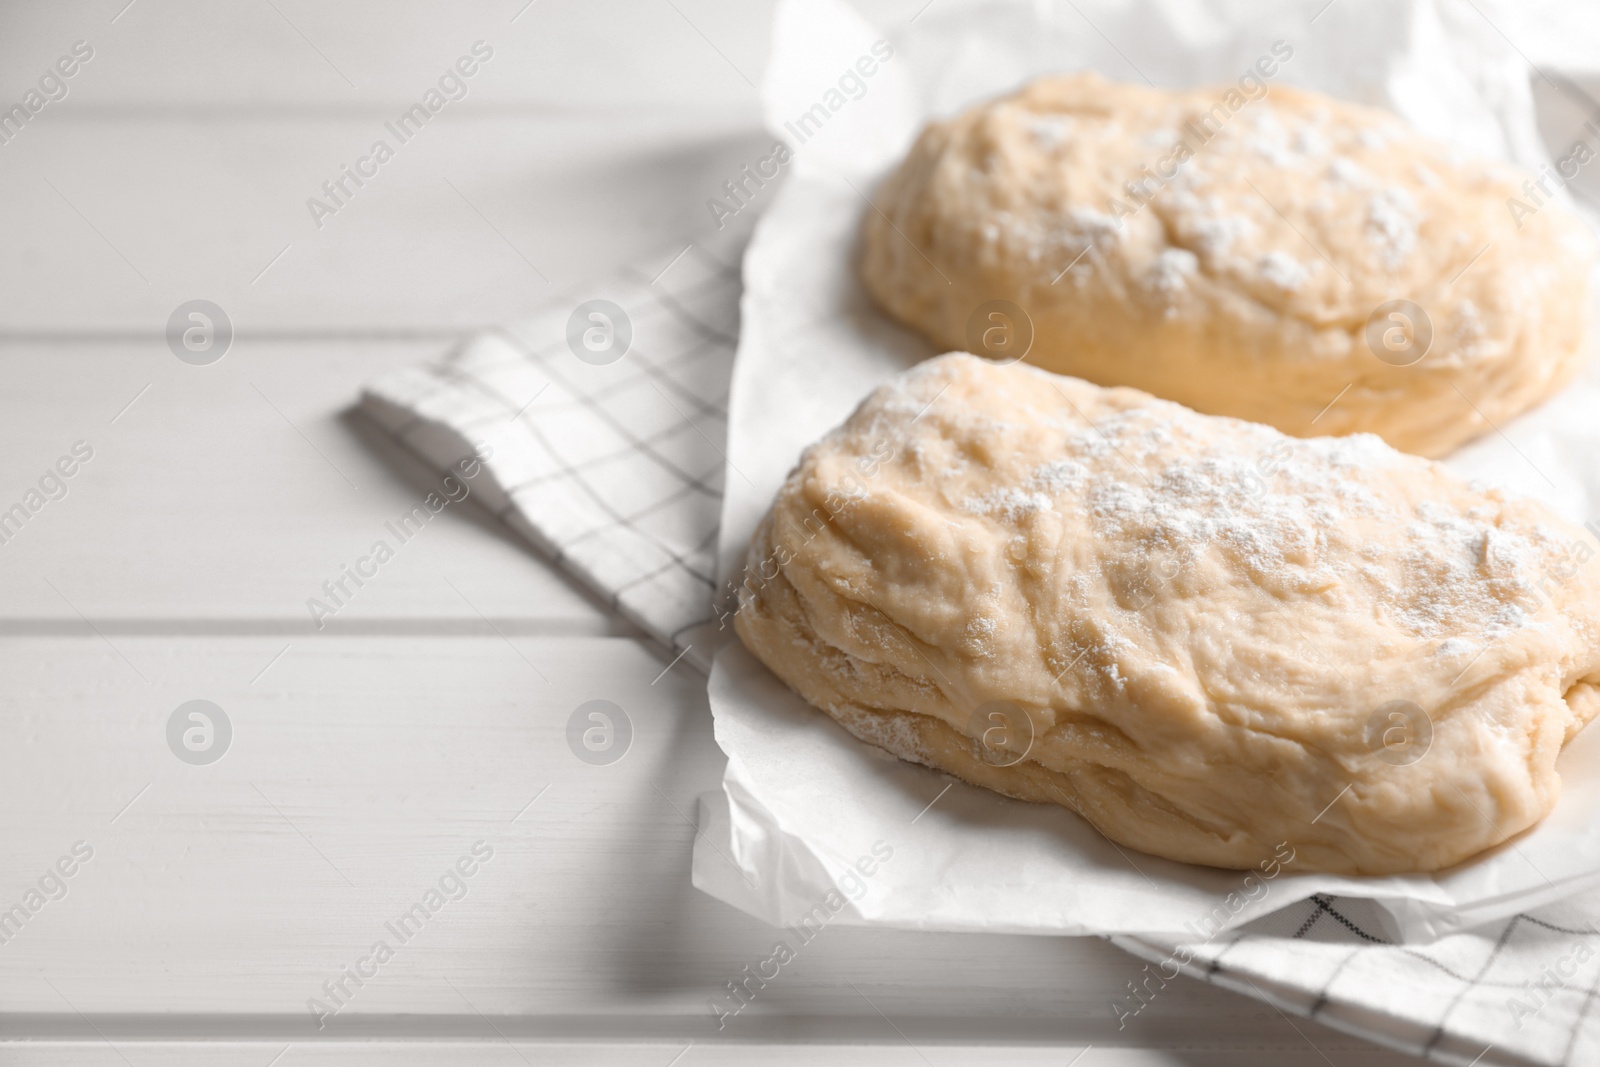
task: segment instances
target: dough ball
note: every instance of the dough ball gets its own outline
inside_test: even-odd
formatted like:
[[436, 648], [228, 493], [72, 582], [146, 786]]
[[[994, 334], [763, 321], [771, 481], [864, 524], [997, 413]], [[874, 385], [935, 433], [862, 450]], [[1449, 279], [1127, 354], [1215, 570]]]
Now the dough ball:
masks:
[[1105, 385], [1130, 385], [1201, 411], [1267, 423], [1297, 437], [1374, 432], [1401, 450], [1438, 457], [1535, 405], [1572, 378], [1585, 353], [1594, 239], [1585, 225], [1520, 172], [1461, 156], [1424, 138], [1387, 113], [1274, 83], [1251, 98], [1234, 87], [1171, 93], [1081, 74], [1050, 78], [926, 128], [866, 214], [862, 277], [879, 304], [939, 346], [1002, 358], [1031, 339], [1028, 361]]
[[736, 627], [745, 645], [800, 695], [866, 742], [1014, 798], [1071, 807], [1115, 842], [1167, 858], [1227, 868], [1251, 868], [1291, 844], [1297, 869], [1376, 875], [1448, 868], [1531, 827], [1550, 811], [1559, 793], [1558, 752], [1600, 708], [1600, 569], [1593, 537], [1537, 504], [1471, 485], [1435, 462], [1395, 451], [1373, 435], [1298, 439], [1258, 424], [1199, 414], [1146, 394], [954, 353], [926, 362], [870, 396], [846, 423], [806, 450], [751, 544]]

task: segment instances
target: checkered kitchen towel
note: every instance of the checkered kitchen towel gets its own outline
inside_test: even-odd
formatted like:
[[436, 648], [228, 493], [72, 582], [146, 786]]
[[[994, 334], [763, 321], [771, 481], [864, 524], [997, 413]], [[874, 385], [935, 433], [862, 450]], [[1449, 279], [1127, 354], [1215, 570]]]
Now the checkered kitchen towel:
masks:
[[712, 247], [697, 241], [556, 301], [528, 319], [478, 336], [439, 362], [398, 372], [368, 385], [361, 408], [400, 443], [443, 474], [473, 454], [483, 456], [488, 479], [475, 481], [476, 496], [523, 537], [607, 601], [624, 617], [708, 672], [717, 627], [712, 612], [726, 429], [726, 400], [737, 337], [739, 245]]
[[[525, 321], [482, 335], [437, 363], [393, 374], [367, 387], [362, 406], [384, 429], [443, 473], [477, 448], [491, 484], [478, 483], [478, 495], [516, 531], [679, 656], [707, 669], [717, 638], [715, 553], [723, 473], [727, 391], [737, 335], [740, 247], [724, 235], [720, 247], [705, 241], [672, 250], [559, 301]], [[1357, 900], [1313, 897], [1210, 943], [1179, 944], [1156, 938], [1118, 937], [1113, 941], [1150, 964], [1109, 1009], [1121, 1016], [1160, 1011], [1160, 990], [1181, 972], [1264, 1001], [1287, 1016], [1308, 1016], [1381, 1044], [1457, 1065], [1600, 1065], [1600, 899], [1580, 898], [1422, 946], [1392, 944], [1371, 905]]]

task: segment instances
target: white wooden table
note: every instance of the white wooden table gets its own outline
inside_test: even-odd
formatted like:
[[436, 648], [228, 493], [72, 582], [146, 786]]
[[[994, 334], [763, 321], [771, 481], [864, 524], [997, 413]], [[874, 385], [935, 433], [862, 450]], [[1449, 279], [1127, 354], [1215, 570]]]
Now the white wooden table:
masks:
[[[451, 510], [405, 548], [319, 633], [304, 604], [420, 497], [427, 479], [349, 411], [361, 384], [703, 223], [705, 197], [763, 148], [754, 89], [767, 51], [768, 7], [730, 0], [517, 0], [433, 5], [94, 0], [0, 12], [0, 105], [9, 107], [81, 39], [94, 53], [0, 152], [0, 512], [20, 502], [79, 440], [94, 454], [0, 549], [0, 1057], [6, 1063], [736, 1063], [758, 1054], [775, 1063], [1383, 1064], [1413, 1062], [1194, 982], [1178, 983], [1120, 1033], [1108, 1005], [1141, 965], [1099, 940], [930, 935], [831, 928], [721, 1032], [706, 1002], [770, 949], [774, 933], [689, 886], [692, 799], [721, 775], [701, 678], [662, 653], [473, 507]], [[305, 203], [480, 39], [494, 50], [468, 88], [318, 228]], [[306, 1003], [362, 957], [479, 840], [494, 851], [450, 901], [319, 1028]], [[576, 760], [563, 739], [571, 710], [598, 697], [627, 708], [637, 733], [626, 759], [600, 768]], [[237, 334], [224, 359], [206, 367], [179, 361], [162, 334], [174, 308], [199, 297], [223, 307]], [[215, 702], [233, 726], [224, 758], [192, 766], [168, 748], [167, 719], [194, 698]], [[94, 852], [19, 929], [2, 920], [80, 841]], [[909, 18], [910, 2], [885, 5], [883, 18]]]

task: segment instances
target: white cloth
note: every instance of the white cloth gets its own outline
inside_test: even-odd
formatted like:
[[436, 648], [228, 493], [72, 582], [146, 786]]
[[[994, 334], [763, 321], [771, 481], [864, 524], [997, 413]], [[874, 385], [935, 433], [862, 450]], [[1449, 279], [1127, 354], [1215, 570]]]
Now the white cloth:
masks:
[[[437, 363], [388, 375], [366, 388], [362, 408], [394, 437], [442, 473], [487, 442], [483, 498], [512, 528], [660, 642], [704, 669], [726, 628], [718, 625], [713, 583], [727, 389], [735, 344], [740, 292], [735, 234], [691, 245], [652, 283], [678, 248], [551, 305], [520, 323], [476, 338]], [[1587, 1065], [1600, 1063], [1600, 898], [1572, 900], [1422, 946], [1390, 945], [1370, 903], [1321, 897], [1296, 903], [1214, 942], [1183, 945], [1154, 937], [1115, 937], [1113, 942], [1152, 964], [1140, 977], [1140, 992], [1118, 990], [1107, 1012], [1159, 1011], [1161, 989], [1179, 971], [1388, 1046], [1456, 1065]], [[568, 320], [575, 306], [598, 296], [625, 308], [635, 332], [627, 355], [606, 367], [579, 360], [567, 343]]]
[[[444, 474], [475, 452], [483, 456], [488, 482], [477, 482], [483, 502], [520, 535], [612, 605], [622, 616], [706, 671], [717, 626], [711, 611], [726, 432], [726, 395], [738, 328], [738, 234], [721, 242], [697, 241], [554, 301], [527, 319], [474, 338], [438, 362], [393, 373], [366, 386], [362, 409], [402, 445]], [[569, 320], [578, 306], [599, 298], [621, 307], [633, 336], [623, 357], [603, 366], [583, 361], [568, 342]]]

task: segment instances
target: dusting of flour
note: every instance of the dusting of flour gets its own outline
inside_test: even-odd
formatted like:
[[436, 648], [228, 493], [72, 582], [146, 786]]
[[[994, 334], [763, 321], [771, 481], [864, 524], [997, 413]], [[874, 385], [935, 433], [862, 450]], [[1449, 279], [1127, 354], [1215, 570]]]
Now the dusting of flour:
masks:
[[[1498, 506], [1486, 504], [1463, 511], [1442, 494], [1414, 498], [1396, 489], [1395, 468], [1415, 462], [1368, 433], [1339, 438], [1295, 439], [1263, 426], [1202, 416], [1153, 398], [1088, 424], [1071, 408], [1047, 422], [1058, 435], [1052, 458], [1015, 468], [966, 462], [930, 466], [925, 474], [948, 494], [956, 484], [971, 487], [956, 496], [964, 513], [1023, 530], [1045, 513], [1086, 522], [1108, 560], [1209, 560], [1256, 584], [1276, 591], [1315, 595], [1353, 585], [1363, 586], [1394, 622], [1417, 638], [1440, 640], [1440, 654], [1460, 654], [1532, 622], [1538, 564], [1553, 542], [1538, 532], [1501, 528]], [[880, 396], [878, 410], [884, 416], [922, 411], [940, 383], [914, 373]], [[937, 423], [963, 419], [958, 407], [945, 407], [919, 430], [916, 454], [927, 455]], [[1387, 546], [1370, 543], [1373, 529], [1404, 533]], [[1005, 434], [1005, 425], [991, 421], [984, 436]]]

